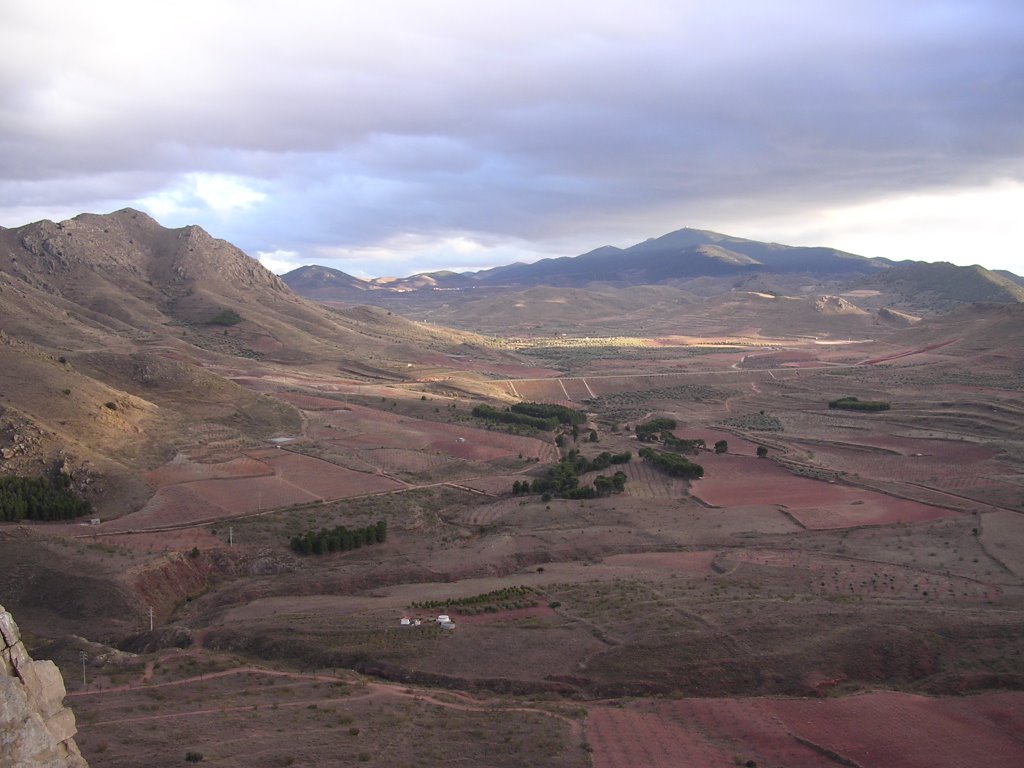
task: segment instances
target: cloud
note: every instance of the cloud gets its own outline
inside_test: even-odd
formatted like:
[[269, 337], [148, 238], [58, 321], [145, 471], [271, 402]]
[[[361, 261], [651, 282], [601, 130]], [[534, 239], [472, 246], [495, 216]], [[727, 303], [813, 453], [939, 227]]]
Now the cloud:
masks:
[[[87, 5], [45, 0], [0, 8], [5, 45], [0, 47], [0, 221], [12, 226], [20, 215], [139, 205], [169, 224], [197, 223], [253, 252], [292, 251], [306, 257], [339, 254], [350, 268], [367, 273], [383, 264], [405, 273], [460, 263], [492, 264], [512, 253], [535, 257], [565, 247], [586, 250], [609, 241], [622, 245], [680, 227], [720, 225], [734, 235], [753, 236], [750, 225], [776, 218], [793, 222], [794, 233], [817, 229], [826, 245], [835, 232], [821, 210], [849, 211], [898, 199], [994, 188], [999, 180], [1024, 183], [1024, 65], [1024, 5], [1005, 1], [893, 3], [881, 0], [767, 3], [749, 1], [609, 3], [463, 2], [344, 4], [311, 0], [202, 3], [188, 0], [167, 7], [108, 0]], [[914, 234], [910, 221], [883, 230], [901, 242]], [[470, 257], [451, 245], [462, 238], [483, 248]], [[988, 226], [1009, 228], [1010, 219], [987, 217]]]

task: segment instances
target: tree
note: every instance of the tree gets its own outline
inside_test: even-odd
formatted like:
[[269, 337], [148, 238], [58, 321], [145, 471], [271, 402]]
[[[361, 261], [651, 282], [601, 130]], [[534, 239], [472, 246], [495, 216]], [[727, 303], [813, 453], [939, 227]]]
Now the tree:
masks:
[[591, 430], [589, 437], [589, 441], [592, 442], [598, 442], [599, 439], [598, 434], [596, 430]]
[[728, 452], [728, 445], [727, 441], [723, 439], [716, 442], [714, 446], [714, 450], [716, 454], [722, 454]]
[[768, 448], [762, 445], [758, 445], [756, 451], [756, 453], [759, 458], [765, 458], [768, 453]]

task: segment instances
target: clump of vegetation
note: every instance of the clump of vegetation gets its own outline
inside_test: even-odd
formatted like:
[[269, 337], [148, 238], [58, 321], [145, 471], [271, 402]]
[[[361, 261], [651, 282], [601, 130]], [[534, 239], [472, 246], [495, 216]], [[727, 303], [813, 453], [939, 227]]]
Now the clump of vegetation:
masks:
[[511, 412], [541, 418], [556, 418], [560, 424], [577, 425], [585, 423], [588, 418], [584, 412], [561, 405], [544, 403], [522, 402], [511, 406]]
[[683, 456], [677, 454], [658, 451], [645, 447], [640, 449], [639, 454], [642, 459], [670, 475], [690, 479], [695, 479], [703, 477], [704, 469], [701, 465], [692, 462]]
[[829, 401], [828, 405], [830, 409], [852, 410], [856, 411], [875, 412], [886, 411], [890, 409], [891, 405], [888, 401], [862, 401], [855, 397], [844, 397], [835, 400]]
[[538, 478], [531, 482], [524, 480], [513, 483], [512, 492], [517, 495], [539, 493], [547, 496], [546, 501], [553, 496], [570, 499], [588, 499], [623, 492], [626, 481], [626, 475], [620, 471], [609, 477], [602, 475], [596, 477], [592, 486], [579, 486], [579, 476], [589, 472], [600, 471], [614, 465], [629, 463], [633, 455], [628, 451], [617, 454], [603, 452], [591, 460], [581, 456], [574, 448], [557, 464], [549, 469], [544, 477]]
[[656, 436], [663, 432], [672, 430], [676, 428], [677, 424], [676, 420], [665, 417], [659, 417], [637, 425], [635, 431], [638, 440], [645, 442], [651, 442], [655, 440]]
[[499, 409], [485, 404], [481, 404], [474, 407], [471, 412], [474, 417], [493, 422], [517, 425], [529, 427], [543, 431], [550, 431], [556, 429], [560, 423], [555, 416], [541, 417]]
[[668, 430], [661, 432], [660, 437], [662, 443], [665, 447], [685, 453], [693, 455], [697, 455], [698, 451], [706, 448], [706, 441], [702, 438], [698, 438], [691, 440], [678, 438]]
[[717, 454], [723, 454], [728, 452], [728, 445], [727, 441], [723, 439], [716, 442], [714, 446], [714, 452]]
[[227, 326], [233, 326], [241, 322], [243, 318], [235, 311], [231, 309], [224, 309], [210, 319], [208, 323], [212, 325]]
[[73, 519], [91, 512], [91, 502], [79, 497], [72, 491], [70, 478], [63, 474], [57, 474], [51, 479], [36, 477], [9, 476], [0, 478], [0, 521], [13, 522], [25, 519], [47, 521]]
[[347, 551], [367, 545], [385, 542], [387, 534], [386, 521], [382, 520], [374, 524], [362, 528], [350, 529], [342, 525], [329, 529], [324, 528], [319, 531], [308, 531], [304, 534], [294, 536], [291, 540], [291, 548], [298, 553], [306, 555], [313, 554], [319, 555], [341, 551]]
[[728, 418], [722, 421], [723, 424], [753, 431], [780, 432], [784, 429], [781, 420], [774, 416], [768, 415], [762, 411], [761, 413]]
[[494, 422], [525, 426], [544, 431], [552, 431], [562, 424], [571, 425], [575, 428], [586, 421], [586, 413], [564, 406], [552, 404], [525, 402], [515, 404], [503, 410], [484, 404], [476, 405], [471, 412], [474, 417]]

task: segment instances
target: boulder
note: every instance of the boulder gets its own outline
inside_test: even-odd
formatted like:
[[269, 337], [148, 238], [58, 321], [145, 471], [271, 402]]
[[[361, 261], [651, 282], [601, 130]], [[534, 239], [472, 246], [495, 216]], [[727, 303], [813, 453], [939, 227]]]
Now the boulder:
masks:
[[27, 653], [13, 617], [0, 606], [0, 764], [6, 768], [88, 768], [73, 738], [77, 731], [73, 712], [62, 704], [66, 691], [59, 669], [50, 661], [34, 661]]

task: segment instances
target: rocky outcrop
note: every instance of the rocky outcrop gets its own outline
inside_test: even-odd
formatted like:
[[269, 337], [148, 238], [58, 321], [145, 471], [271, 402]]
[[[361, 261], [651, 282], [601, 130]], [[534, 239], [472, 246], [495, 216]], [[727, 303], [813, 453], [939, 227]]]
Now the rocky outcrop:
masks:
[[88, 768], [73, 738], [76, 732], [75, 718], [71, 710], [63, 706], [65, 688], [61, 674], [52, 661], [33, 661], [26, 651], [13, 617], [0, 606], [0, 764], [7, 768]]

